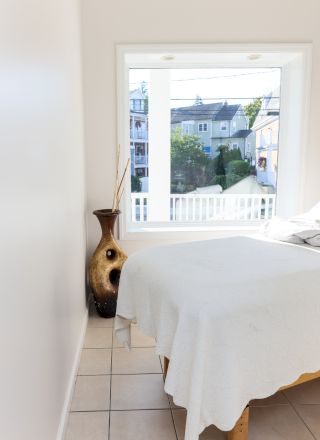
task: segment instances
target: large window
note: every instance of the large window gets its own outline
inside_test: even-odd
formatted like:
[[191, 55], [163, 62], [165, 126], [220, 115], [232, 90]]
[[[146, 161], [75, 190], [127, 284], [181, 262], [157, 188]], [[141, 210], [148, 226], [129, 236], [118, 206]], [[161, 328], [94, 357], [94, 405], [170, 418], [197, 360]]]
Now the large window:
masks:
[[[290, 122], [296, 119], [286, 100], [290, 89], [295, 90], [297, 103], [300, 98], [300, 107], [297, 111], [302, 117], [301, 104], [306, 104], [306, 70], [301, 60], [309, 54], [306, 46], [295, 52], [288, 50], [290, 45], [285, 47], [280, 57], [278, 52], [270, 48], [266, 54], [252, 54], [241, 50], [237, 53], [215, 51], [215, 45], [206, 53], [201, 51], [170, 50], [170, 55], [146, 53], [146, 47], [140, 52], [122, 48], [119, 67], [122, 71], [124, 80], [119, 86], [123, 100], [118, 104], [122, 112], [119, 123], [119, 138], [122, 145], [131, 145], [131, 183], [127, 187], [124, 222], [121, 229], [125, 232], [135, 231], [214, 228], [232, 225], [238, 227], [257, 224], [274, 216], [277, 211], [294, 211], [294, 197], [288, 193], [285, 201], [283, 195], [284, 183], [294, 178], [294, 170], [300, 169], [301, 144], [296, 142], [289, 159], [288, 144], [294, 133], [302, 133], [303, 121], [301, 117], [299, 130]], [[280, 117], [281, 127], [290, 125], [290, 136], [280, 133]], [[137, 134], [128, 141], [127, 133], [131, 133], [134, 126]], [[139, 114], [135, 114], [137, 95], [140, 99]], [[297, 181], [291, 180], [292, 187], [298, 190]], [[300, 61], [300, 77], [297, 73], [297, 61]]]

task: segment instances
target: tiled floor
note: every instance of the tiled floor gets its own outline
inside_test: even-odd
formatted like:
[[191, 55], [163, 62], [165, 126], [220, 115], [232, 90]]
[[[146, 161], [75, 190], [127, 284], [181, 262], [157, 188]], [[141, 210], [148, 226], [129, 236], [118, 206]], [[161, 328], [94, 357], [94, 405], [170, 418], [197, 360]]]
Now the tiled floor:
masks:
[[[131, 353], [118, 345], [113, 336], [113, 319], [103, 319], [97, 316], [91, 307], [88, 327], [81, 358], [67, 429], [66, 440], [183, 440], [186, 414], [185, 410], [175, 406], [172, 401], [163, 391], [162, 367], [159, 357], [154, 354], [154, 341], [140, 333], [137, 328], [133, 328], [132, 337], [133, 347]], [[282, 393], [278, 393], [270, 398], [253, 402], [250, 412], [249, 440], [320, 440], [320, 381], [313, 381]], [[226, 440], [226, 434], [213, 427], [209, 427], [200, 435], [200, 440]]]

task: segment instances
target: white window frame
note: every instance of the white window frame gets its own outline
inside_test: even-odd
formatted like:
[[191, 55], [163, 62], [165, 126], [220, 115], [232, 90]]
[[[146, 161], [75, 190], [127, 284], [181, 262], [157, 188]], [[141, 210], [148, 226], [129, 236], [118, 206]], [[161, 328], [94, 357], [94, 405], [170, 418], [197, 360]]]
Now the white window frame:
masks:
[[[277, 214], [283, 216], [293, 215], [299, 212], [303, 205], [303, 186], [306, 176], [304, 166], [308, 140], [308, 125], [311, 78], [312, 43], [296, 43], [244, 44], [229, 44], [137, 44], [117, 46], [118, 142], [122, 147], [121, 156], [122, 165], [130, 154], [129, 99], [129, 68], [200, 68], [200, 59], [202, 68], [230, 67], [278, 67], [282, 69], [280, 98], [281, 102], [280, 118], [281, 122], [279, 137], [280, 152], [278, 161]], [[258, 224], [230, 221], [218, 222], [202, 227], [197, 224], [179, 224], [155, 222], [140, 223], [131, 223], [131, 194], [130, 177], [128, 174], [121, 206], [122, 213], [119, 225], [120, 238], [124, 240], [159, 239], [197, 239], [208, 238], [219, 233], [237, 233], [245, 230], [250, 231], [257, 230]], [[249, 54], [261, 54], [253, 60], [249, 58]]]
[[239, 144], [237, 142], [233, 142], [232, 144], [232, 148], [233, 150], [239, 148]]
[[[198, 126], [198, 132], [208, 132], [208, 124], [206, 123], [199, 123]], [[201, 130], [200, 128], [201, 126]]]

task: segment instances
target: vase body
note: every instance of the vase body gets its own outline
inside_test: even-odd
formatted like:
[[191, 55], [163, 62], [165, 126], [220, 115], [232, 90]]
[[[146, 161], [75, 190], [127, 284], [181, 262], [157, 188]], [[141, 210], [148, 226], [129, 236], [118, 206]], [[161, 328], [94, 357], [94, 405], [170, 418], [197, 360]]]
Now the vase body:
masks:
[[89, 267], [89, 282], [93, 293], [96, 309], [100, 316], [108, 318], [115, 316], [120, 275], [123, 264], [127, 257], [121, 249], [114, 238], [114, 224], [121, 211], [113, 211], [110, 209], [95, 210], [93, 214], [97, 216], [102, 230], [102, 236], [97, 248], [92, 256]]

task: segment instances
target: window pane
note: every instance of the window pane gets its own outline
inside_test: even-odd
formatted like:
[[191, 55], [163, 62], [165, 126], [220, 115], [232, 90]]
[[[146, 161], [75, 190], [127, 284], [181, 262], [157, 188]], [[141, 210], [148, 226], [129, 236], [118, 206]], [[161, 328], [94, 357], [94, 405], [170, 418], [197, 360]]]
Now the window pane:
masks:
[[[231, 69], [167, 69], [170, 74], [170, 97], [167, 102], [170, 113], [170, 126], [163, 126], [164, 132], [170, 130], [171, 134], [170, 153], [170, 194], [164, 193], [156, 196], [161, 198], [170, 222], [195, 222], [206, 224], [221, 221], [236, 220], [243, 221], [270, 219], [275, 212], [277, 173], [280, 103], [280, 69], [273, 68]], [[153, 88], [167, 88], [168, 84], [150, 84], [150, 69], [130, 69], [130, 125], [132, 220], [136, 222], [148, 221], [154, 195], [149, 189], [155, 170], [149, 170], [149, 150], [154, 147], [149, 142], [149, 131], [150, 119], [157, 117], [149, 112], [149, 101]], [[160, 166], [160, 160], [154, 162], [154, 167]]]

